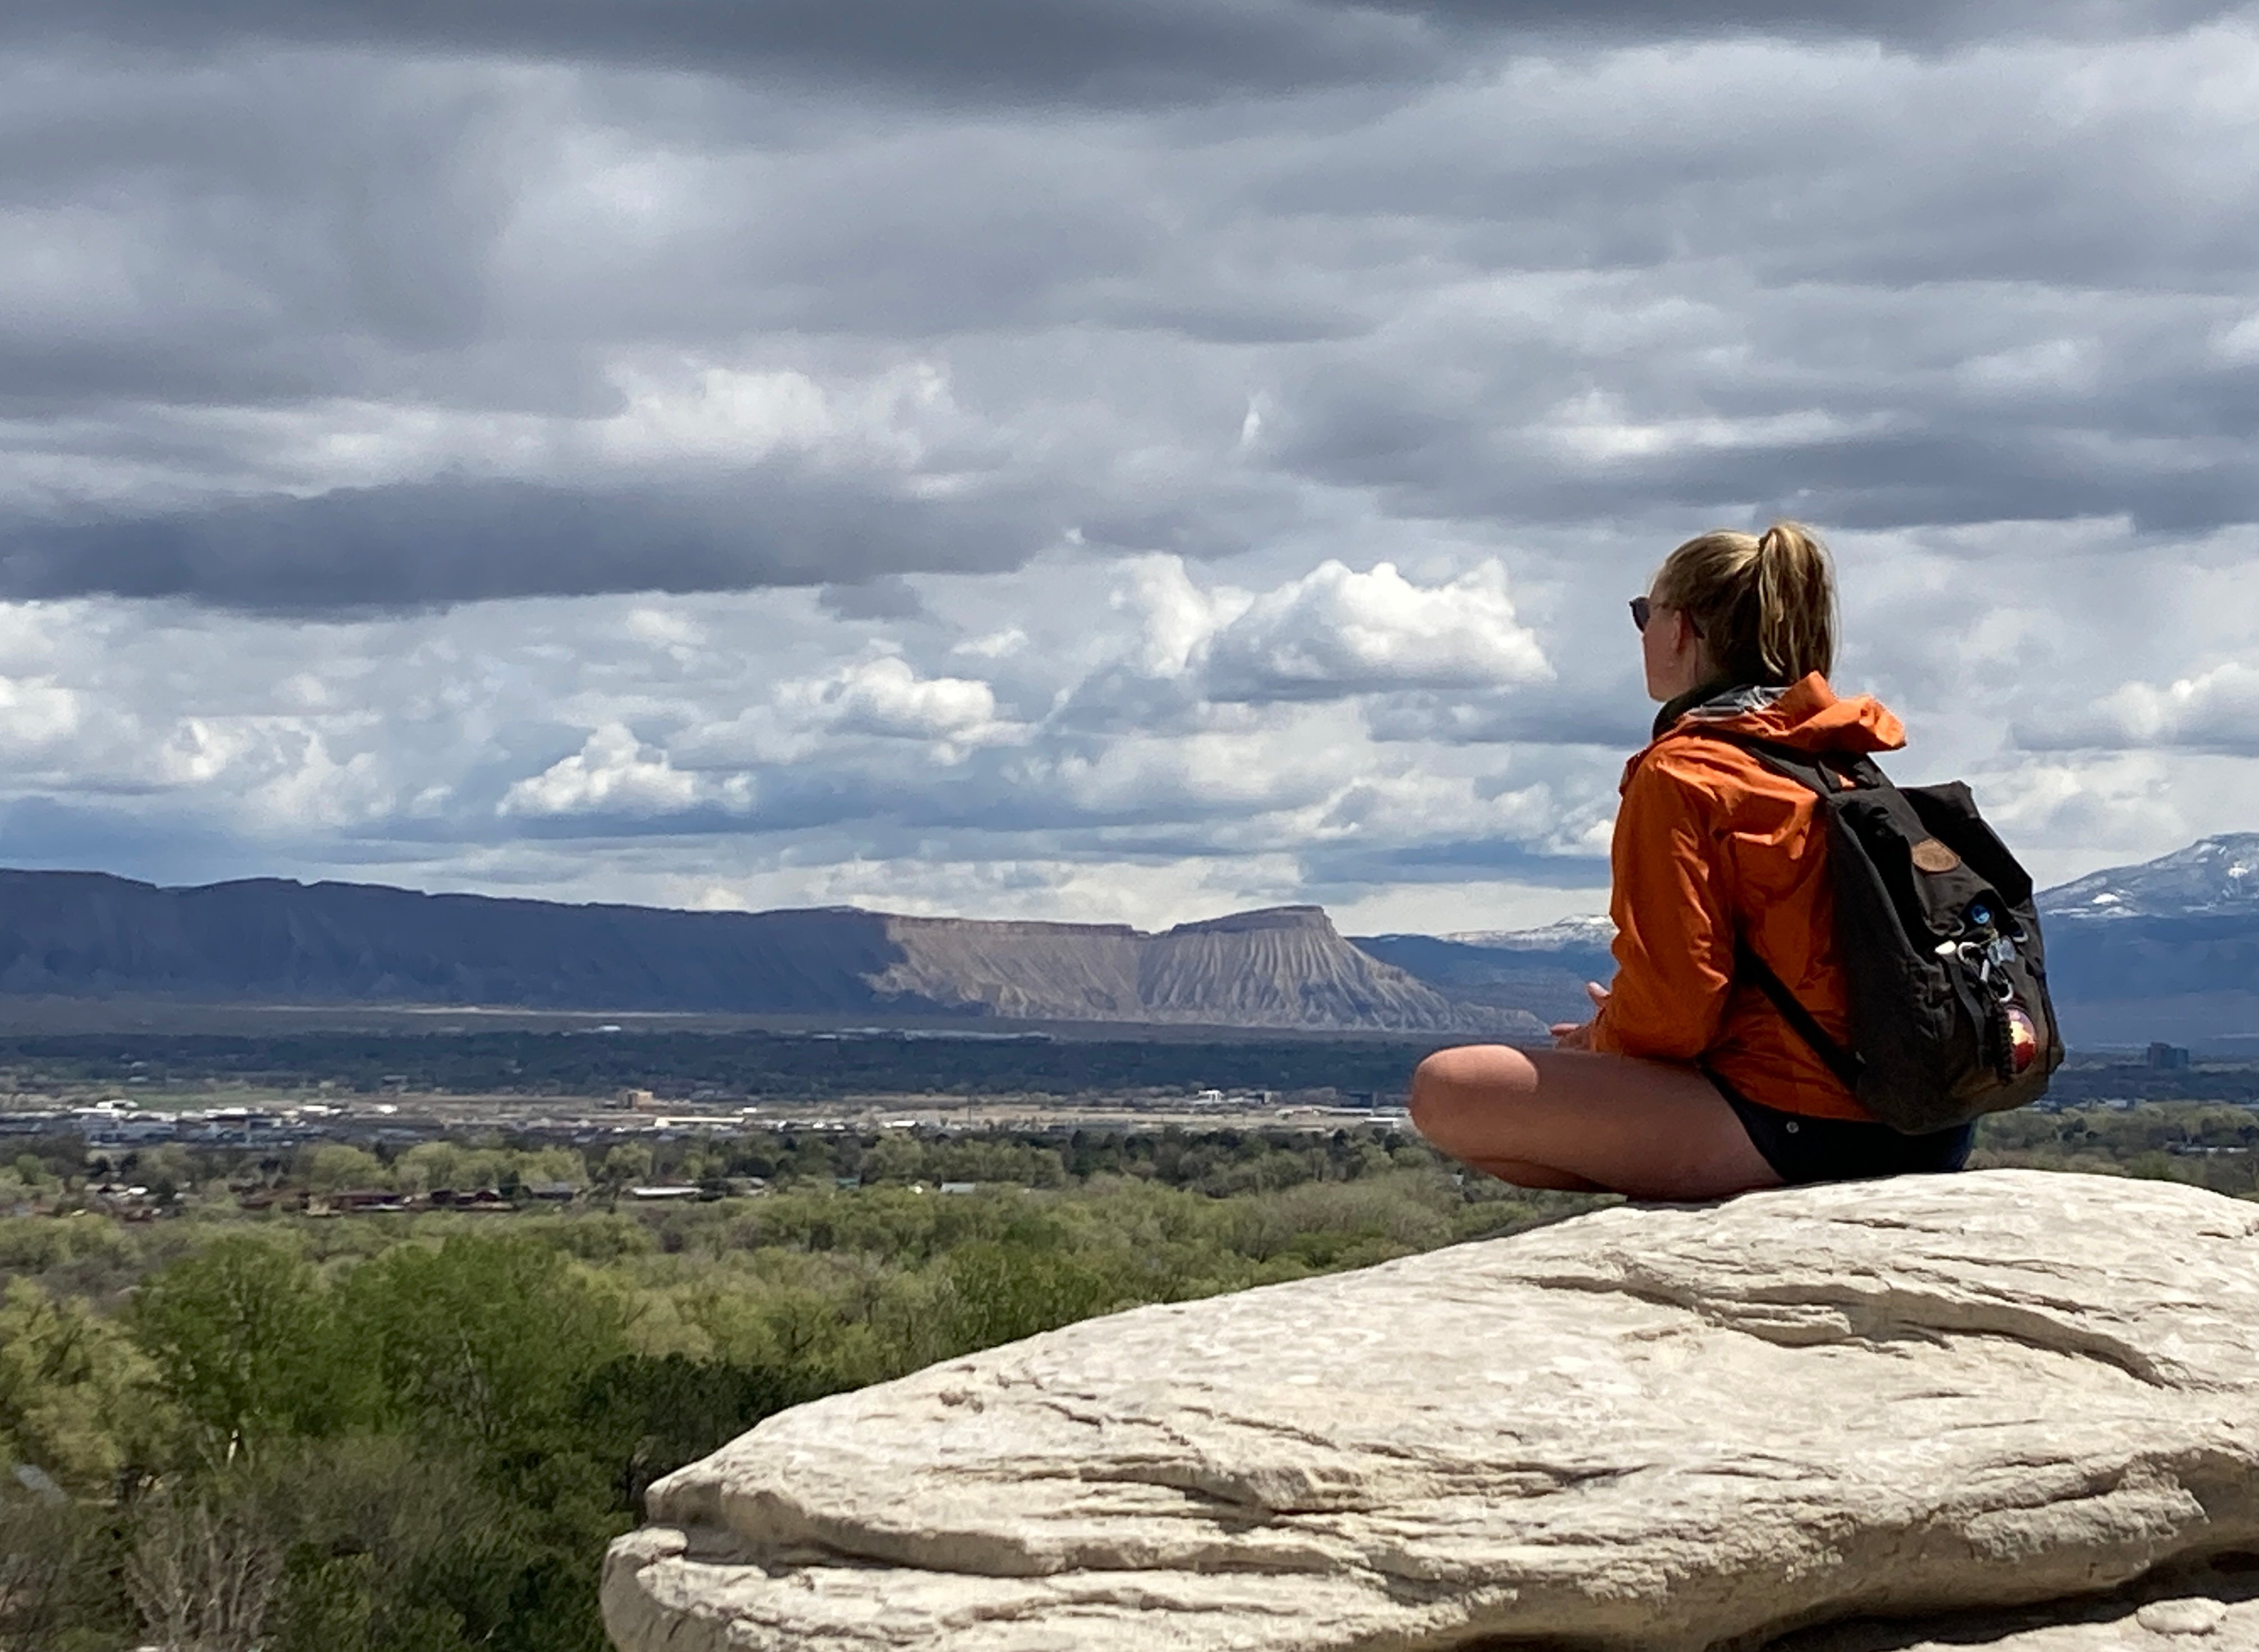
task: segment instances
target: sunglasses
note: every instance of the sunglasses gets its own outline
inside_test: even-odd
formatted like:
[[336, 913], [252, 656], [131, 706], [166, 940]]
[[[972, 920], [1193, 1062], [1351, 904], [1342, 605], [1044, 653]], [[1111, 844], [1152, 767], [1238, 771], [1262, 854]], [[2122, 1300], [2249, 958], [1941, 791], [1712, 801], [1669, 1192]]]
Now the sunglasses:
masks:
[[[1657, 607], [1647, 595], [1641, 595], [1629, 600], [1628, 606], [1635, 629], [1643, 634]], [[1689, 621], [1690, 629], [1698, 638], [1703, 635], [1700, 627]]]

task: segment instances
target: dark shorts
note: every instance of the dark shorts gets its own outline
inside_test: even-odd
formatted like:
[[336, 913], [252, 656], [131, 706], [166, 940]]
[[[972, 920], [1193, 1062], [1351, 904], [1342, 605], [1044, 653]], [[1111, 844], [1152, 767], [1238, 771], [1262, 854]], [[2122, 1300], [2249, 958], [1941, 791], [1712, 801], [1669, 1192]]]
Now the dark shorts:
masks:
[[1735, 1112], [1755, 1147], [1786, 1185], [1796, 1185], [1961, 1171], [1970, 1153], [1975, 1126], [1966, 1125], [1932, 1134], [1908, 1136], [1884, 1124], [1799, 1115], [1777, 1111], [1746, 1100], [1713, 1075], [1711, 1080]]

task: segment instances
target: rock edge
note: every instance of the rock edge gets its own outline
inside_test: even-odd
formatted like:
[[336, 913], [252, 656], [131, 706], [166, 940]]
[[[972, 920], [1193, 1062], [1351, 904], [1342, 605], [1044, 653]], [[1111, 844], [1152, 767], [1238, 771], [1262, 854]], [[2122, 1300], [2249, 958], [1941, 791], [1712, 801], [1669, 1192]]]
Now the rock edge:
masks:
[[1448, 1249], [1365, 1271], [1096, 1320], [781, 1414], [652, 1488], [650, 1526], [615, 1543], [603, 1582], [606, 1623], [624, 1652], [1410, 1652], [1481, 1642], [1671, 1652], [1756, 1644], [1806, 1625], [2054, 1601], [2115, 1589], [2173, 1561], [2259, 1546], [2259, 1207], [2176, 1185], [2021, 1171], [1768, 1192], [1707, 1208], [1621, 1207], [1517, 1237]]

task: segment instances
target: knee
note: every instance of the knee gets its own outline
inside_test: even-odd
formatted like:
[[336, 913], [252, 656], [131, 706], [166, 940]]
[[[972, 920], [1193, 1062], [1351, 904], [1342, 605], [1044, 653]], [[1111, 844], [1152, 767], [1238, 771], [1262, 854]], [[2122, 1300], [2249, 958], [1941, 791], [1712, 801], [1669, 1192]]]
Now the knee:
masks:
[[1422, 1136], [1433, 1138], [1443, 1103], [1441, 1099], [1448, 1086], [1449, 1067], [1443, 1058], [1453, 1052], [1438, 1051], [1422, 1059], [1414, 1072], [1406, 1110], [1414, 1127]]
[[1425, 1131], [1429, 1126], [1445, 1093], [1452, 1087], [1456, 1050], [1448, 1050], [1433, 1052], [1420, 1061], [1413, 1074], [1407, 1108], [1415, 1126]]
[[1528, 1090], [1535, 1070], [1521, 1052], [1504, 1046], [1473, 1045], [1446, 1049], [1431, 1053], [1418, 1065], [1413, 1076], [1407, 1109], [1414, 1124], [1424, 1136], [1434, 1136], [1439, 1126], [1447, 1129], [1453, 1116], [1472, 1104], [1497, 1100]]

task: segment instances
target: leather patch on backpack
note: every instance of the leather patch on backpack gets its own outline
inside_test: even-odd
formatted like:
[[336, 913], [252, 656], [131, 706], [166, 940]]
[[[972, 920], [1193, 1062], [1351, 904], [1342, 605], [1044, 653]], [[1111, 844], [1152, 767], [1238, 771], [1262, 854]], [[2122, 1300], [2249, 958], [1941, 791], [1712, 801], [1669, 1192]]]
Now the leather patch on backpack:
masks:
[[1934, 874], [1951, 872], [1961, 865], [1961, 859], [1953, 849], [1937, 838], [1928, 837], [1913, 845], [1910, 853], [1911, 863], [1919, 870]]

